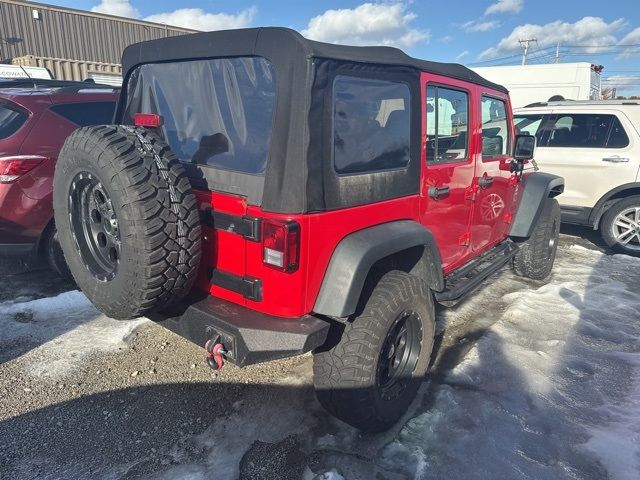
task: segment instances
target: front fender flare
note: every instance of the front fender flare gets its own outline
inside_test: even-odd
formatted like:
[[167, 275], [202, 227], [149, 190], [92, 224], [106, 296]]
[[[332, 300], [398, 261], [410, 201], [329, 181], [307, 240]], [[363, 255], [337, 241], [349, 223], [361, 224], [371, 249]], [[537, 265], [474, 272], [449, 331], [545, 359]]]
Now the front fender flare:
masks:
[[390, 222], [361, 230], [345, 237], [337, 246], [328, 265], [314, 308], [314, 313], [335, 317], [347, 317], [355, 312], [367, 277], [372, 266], [377, 262], [389, 256], [407, 249], [420, 246], [424, 247], [423, 255], [414, 269], [416, 274], [422, 276], [430, 287], [435, 290], [441, 290], [444, 284], [440, 256], [432, 233], [418, 222], [408, 220]]
[[546, 199], [554, 197], [560, 194], [564, 191], [564, 178], [544, 172], [534, 172], [525, 177], [524, 183], [524, 187], [517, 212], [514, 218], [509, 234], [511, 237], [522, 238], [529, 238], [531, 235], [545, 204]]

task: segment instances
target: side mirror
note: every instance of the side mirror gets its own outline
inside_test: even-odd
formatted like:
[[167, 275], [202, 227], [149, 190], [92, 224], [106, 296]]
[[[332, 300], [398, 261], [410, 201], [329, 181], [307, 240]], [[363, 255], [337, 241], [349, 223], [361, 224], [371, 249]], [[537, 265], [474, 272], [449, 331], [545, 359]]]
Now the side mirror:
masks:
[[535, 136], [526, 134], [516, 135], [514, 152], [513, 156], [516, 161], [521, 162], [533, 159], [537, 140]]

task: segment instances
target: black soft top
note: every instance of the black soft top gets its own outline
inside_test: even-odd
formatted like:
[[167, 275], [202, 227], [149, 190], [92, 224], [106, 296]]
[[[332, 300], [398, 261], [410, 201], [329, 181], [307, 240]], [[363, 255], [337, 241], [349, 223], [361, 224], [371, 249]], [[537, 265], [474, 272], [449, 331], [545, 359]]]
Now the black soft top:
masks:
[[[275, 72], [275, 108], [265, 172], [261, 175], [242, 174], [193, 162], [184, 164], [195, 187], [213, 190], [221, 190], [246, 196], [249, 204], [261, 206], [264, 210], [282, 213], [316, 212], [366, 204], [413, 194], [419, 191], [421, 103], [420, 72], [424, 71], [473, 83], [503, 94], [508, 93], [504, 87], [494, 84], [461, 65], [423, 61], [412, 58], [397, 48], [343, 46], [311, 41], [291, 29], [270, 27], [200, 33], [160, 39], [131, 45], [123, 53], [124, 83], [115, 119], [116, 123], [131, 122], [131, 109], [146, 104], [139, 96], [154, 96], [155, 83], [151, 77], [141, 81], [140, 65], [184, 62], [185, 79], [189, 71], [188, 61], [238, 57], [258, 57], [268, 60]], [[361, 76], [405, 83], [411, 90], [411, 160], [407, 169], [376, 172], [364, 175], [338, 175], [332, 166], [332, 115], [331, 98], [334, 79], [339, 75]], [[161, 95], [179, 97], [175, 104], [182, 105], [189, 96], [190, 85], [178, 84], [162, 90]], [[192, 96], [197, 103], [202, 93], [193, 91]], [[149, 82], [145, 88], [137, 88], [139, 81]]]
[[241, 55], [252, 55], [265, 56], [265, 52], [279, 49], [285, 61], [304, 58], [320, 58], [377, 64], [413, 67], [420, 70], [469, 82], [507, 93], [507, 89], [484, 78], [475, 72], [460, 64], [435, 62], [413, 58], [397, 48], [384, 46], [351, 46], [331, 44], [309, 40], [294, 30], [280, 27], [262, 27], [256, 28], [207, 32], [159, 39], [131, 45], [124, 50], [122, 61], [125, 78], [130, 70], [138, 64], [160, 62], [195, 58], [218, 57]]

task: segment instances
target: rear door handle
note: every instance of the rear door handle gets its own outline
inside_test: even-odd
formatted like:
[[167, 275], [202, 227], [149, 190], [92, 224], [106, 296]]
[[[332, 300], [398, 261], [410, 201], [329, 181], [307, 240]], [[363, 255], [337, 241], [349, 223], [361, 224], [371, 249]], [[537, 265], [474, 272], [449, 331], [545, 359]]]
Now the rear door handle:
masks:
[[450, 193], [450, 188], [451, 187], [447, 186], [440, 187], [430, 186], [428, 192], [429, 197], [435, 200], [437, 200], [445, 197], [449, 195]]
[[602, 161], [606, 162], [615, 163], [628, 163], [630, 158], [626, 158], [617, 156], [611, 156], [613, 157], [608, 157], [602, 158]]
[[485, 189], [489, 187], [493, 184], [494, 180], [494, 178], [489, 176], [483, 176], [478, 179], [478, 184], [480, 188]]

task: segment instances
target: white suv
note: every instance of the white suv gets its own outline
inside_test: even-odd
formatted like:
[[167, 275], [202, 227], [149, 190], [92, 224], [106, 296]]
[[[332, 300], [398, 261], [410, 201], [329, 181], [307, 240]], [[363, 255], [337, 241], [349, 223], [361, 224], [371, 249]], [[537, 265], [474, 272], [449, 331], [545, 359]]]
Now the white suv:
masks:
[[565, 191], [558, 199], [561, 205], [563, 222], [587, 226], [600, 230], [605, 242], [615, 250], [640, 257], [640, 102], [634, 101], [567, 101], [538, 103], [515, 110], [515, 125], [517, 133], [529, 133], [538, 137], [535, 160], [541, 170], [565, 177]]

